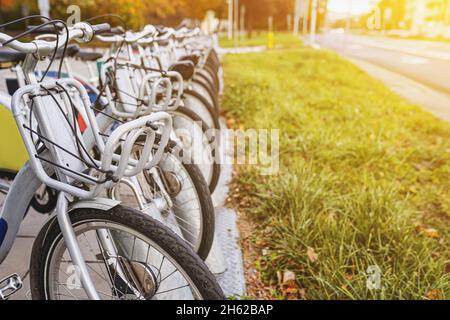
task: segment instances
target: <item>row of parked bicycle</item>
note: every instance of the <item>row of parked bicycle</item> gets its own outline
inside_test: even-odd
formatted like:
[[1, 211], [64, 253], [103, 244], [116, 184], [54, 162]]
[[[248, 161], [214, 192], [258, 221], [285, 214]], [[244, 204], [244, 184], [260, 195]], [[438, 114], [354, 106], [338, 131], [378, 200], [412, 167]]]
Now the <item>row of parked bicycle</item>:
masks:
[[[212, 196], [220, 177], [219, 94], [221, 87], [221, 68], [213, 37], [204, 34], [197, 28], [172, 28], [148, 25], [139, 32], [127, 31], [120, 27], [80, 22], [70, 27], [60, 20], [48, 20], [15, 36], [0, 33], [0, 66], [12, 70], [16, 81], [8, 82], [11, 96], [1, 93], [0, 103], [17, 125], [0, 138], [10, 143], [20, 133], [20, 144], [25, 147], [29, 160], [17, 173], [14, 166], [3, 167], [0, 159], [0, 267], [10, 251], [30, 206], [49, 217], [34, 241], [29, 268], [31, 298], [39, 299], [223, 299], [224, 295], [216, 279], [204, 262], [210, 251], [214, 237], [215, 217]], [[17, 273], [0, 281], [0, 299], [6, 299], [22, 288], [22, 280]], [[93, 40], [107, 44], [108, 49], [98, 52], [81, 48], [72, 42], [87, 43]], [[33, 16], [8, 23], [1, 28], [27, 19], [46, 18]], [[0, 157], [7, 157], [7, 150], [2, 150]], [[0, 121], [5, 123], [11, 119], [2, 117]]]

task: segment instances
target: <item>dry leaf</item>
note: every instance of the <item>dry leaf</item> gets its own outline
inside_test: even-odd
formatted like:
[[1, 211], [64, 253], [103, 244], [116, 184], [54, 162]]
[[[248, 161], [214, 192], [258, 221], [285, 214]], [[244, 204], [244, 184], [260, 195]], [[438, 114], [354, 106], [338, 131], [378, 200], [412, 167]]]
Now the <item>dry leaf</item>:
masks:
[[293, 286], [288, 286], [287, 289], [284, 290], [285, 293], [290, 294], [297, 294], [299, 291], [299, 289]]
[[427, 237], [435, 239], [439, 239], [440, 238], [440, 234], [439, 234], [438, 230], [437, 230], [433, 228], [428, 228], [421, 231], [421, 234], [425, 235]]
[[345, 278], [349, 281], [353, 280], [353, 274], [345, 274]]
[[307, 255], [310, 261], [313, 262], [313, 263], [318, 261], [318, 255], [315, 251], [314, 248], [310, 247], [308, 247], [307, 250]]
[[229, 127], [233, 127], [236, 122], [234, 118], [229, 118], [227, 119], [228, 125]]
[[425, 297], [430, 300], [438, 300], [442, 299], [442, 294], [441, 290], [437, 289], [432, 289], [426, 293]]

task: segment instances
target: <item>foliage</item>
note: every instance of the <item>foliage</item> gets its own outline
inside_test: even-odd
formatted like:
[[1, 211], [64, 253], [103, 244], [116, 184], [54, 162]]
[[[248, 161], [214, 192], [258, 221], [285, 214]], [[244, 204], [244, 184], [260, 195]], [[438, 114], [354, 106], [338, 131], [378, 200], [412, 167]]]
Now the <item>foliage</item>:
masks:
[[[118, 14], [127, 21], [127, 25], [133, 28], [138, 28], [147, 23], [178, 24], [183, 18], [199, 19], [203, 19], [207, 11], [211, 10], [215, 11], [218, 17], [224, 19], [228, 18], [227, 2], [223, 0], [112, 0], [106, 1], [100, 0], [51, 0], [51, 16], [54, 18], [63, 19], [67, 17], [67, 7], [74, 4], [80, 5], [82, 18], [86, 19], [91, 17], [108, 13]], [[267, 20], [269, 16], [274, 16], [275, 26], [280, 29], [286, 29], [287, 23], [287, 14], [293, 14], [293, 8], [295, 0], [239, 0], [240, 6], [246, 6], [246, 25], [251, 29], [267, 29]], [[0, 18], [8, 13], [7, 17], [11, 20], [19, 17], [23, 14], [21, 8], [25, 6], [31, 9], [33, 13], [37, 13], [36, 0], [0, 0]]]
[[[268, 42], [268, 32], [255, 32], [251, 34], [239, 39], [238, 44], [239, 47], [253, 47], [266, 46]], [[297, 46], [300, 40], [291, 33], [283, 32], [278, 32], [274, 34], [274, 39], [275, 47], [286, 47]], [[225, 36], [219, 39], [220, 46], [224, 48], [230, 48], [235, 46], [235, 39], [230, 40]]]

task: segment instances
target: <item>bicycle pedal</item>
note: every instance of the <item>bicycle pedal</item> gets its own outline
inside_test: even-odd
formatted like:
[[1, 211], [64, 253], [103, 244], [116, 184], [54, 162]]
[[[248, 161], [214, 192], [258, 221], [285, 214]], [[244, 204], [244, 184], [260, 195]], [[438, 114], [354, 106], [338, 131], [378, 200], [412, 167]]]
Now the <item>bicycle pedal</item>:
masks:
[[14, 294], [22, 288], [23, 284], [22, 280], [18, 274], [12, 274], [12, 275], [1, 280], [0, 281], [0, 300], [5, 300], [9, 297]]

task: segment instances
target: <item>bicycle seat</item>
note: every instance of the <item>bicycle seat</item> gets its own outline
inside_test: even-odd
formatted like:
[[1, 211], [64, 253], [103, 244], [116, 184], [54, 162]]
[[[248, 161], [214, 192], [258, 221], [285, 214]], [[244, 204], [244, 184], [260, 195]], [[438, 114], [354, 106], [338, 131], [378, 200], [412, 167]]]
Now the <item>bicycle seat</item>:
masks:
[[198, 55], [192, 54], [191, 55], [187, 55], [183, 56], [178, 60], [183, 61], [190, 61], [195, 65], [193, 66], [197, 66], [199, 62], [200, 57]]
[[180, 73], [183, 79], [183, 80], [187, 81], [191, 79], [193, 77], [195, 68], [193, 63], [191, 62], [193, 61], [180, 61], [173, 64], [169, 67], [169, 71], [174, 71]]
[[[69, 44], [66, 49], [65, 56], [68, 57], [75, 57], [78, 53], [80, 50], [79, 46], [75, 44]], [[63, 54], [63, 48], [59, 49], [58, 48], [56, 55], [56, 59], [61, 59]]]
[[1, 68], [3, 64], [8, 65], [5, 67], [9, 67], [11, 63], [12, 64], [16, 64], [21, 62], [25, 59], [26, 55], [27, 54], [23, 53], [7, 48], [0, 48], [0, 68]]
[[103, 55], [102, 53], [94, 52], [90, 51], [80, 50], [76, 55], [77, 58], [83, 61], [96, 61], [101, 58], [103, 57]]

